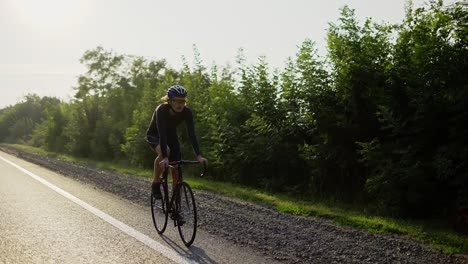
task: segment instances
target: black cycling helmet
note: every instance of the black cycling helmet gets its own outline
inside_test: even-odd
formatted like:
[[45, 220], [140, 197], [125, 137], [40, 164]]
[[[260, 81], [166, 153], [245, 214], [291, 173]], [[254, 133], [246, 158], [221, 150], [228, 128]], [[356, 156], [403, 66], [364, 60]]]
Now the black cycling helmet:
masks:
[[187, 96], [187, 92], [185, 88], [180, 85], [174, 85], [170, 87], [167, 92], [167, 96], [170, 98], [177, 97], [185, 97]]

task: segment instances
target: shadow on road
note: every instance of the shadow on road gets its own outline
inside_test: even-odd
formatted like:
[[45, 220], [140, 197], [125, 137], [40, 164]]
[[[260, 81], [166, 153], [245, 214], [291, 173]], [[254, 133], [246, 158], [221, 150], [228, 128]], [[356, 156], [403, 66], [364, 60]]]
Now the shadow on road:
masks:
[[166, 244], [167, 245], [179, 254], [184, 257], [188, 259], [197, 263], [208, 264], [218, 263], [207, 255], [204, 250], [198, 247], [192, 245], [190, 248], [185, 247], [180, 245], [170, 238], [164, 235], [160, 235], [160, 237]]

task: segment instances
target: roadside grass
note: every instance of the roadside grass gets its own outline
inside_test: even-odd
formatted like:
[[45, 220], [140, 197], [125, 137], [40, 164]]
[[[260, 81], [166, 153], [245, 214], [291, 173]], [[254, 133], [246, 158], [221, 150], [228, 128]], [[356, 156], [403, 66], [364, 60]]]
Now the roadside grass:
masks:
[[[420, 241], [449, 253], [455, 253], [468, 254], [468, 237], [458, 234], [453, 231], [446, 225], [438, 223], [434, 221], [426, 221], [406, 220], [375, 216], [367, 214], [361, 210], [331, 201], [322, 200], [308, 201], [294, 198], [286, 194], [274, 194], [235, 184], [215, 181], [208, 179], [186, 175], [186, 179], [193, 188], [214, 192], [237, 198], [266, 204], [272, 206], [281, 212], [302, 216], [314, 216], [328, 219], [340, 225], [354, 227], [366, 230], [373, 233], [392, 235], [396, 235]], [[22, 145], [12, 144], [3, 144], [26, 151], [49, 156], [64, 160], [90, 165], [104, 169], [113, 170], [119, 173], [135, 175], [148, 178], [152, 177], [152, 170], [132, 167], [126, 164], [117, 164], [114, 162], [99, 162], [83, 158], [78, 158], [56, 153], [46, 151], [42, 149]]]
[[59, 159], [74, 162], [81, 164], [94, 166], [103, 169], [112, 170], [122, 174], [129, 174], [144, 177], [152, 177], [152, 171], [149, 169], [143, 169], [135, 167], [128, 166], [127, 164], [121, 163], [102, 161], [97, 161], [87, 158], [74, 157], [69, 155], [47, 151], [43, 149], [24, 145], [14, 144], [0, 144], [3, 145], [8, 146], [23, 150], [29, 152], [56, 158]]

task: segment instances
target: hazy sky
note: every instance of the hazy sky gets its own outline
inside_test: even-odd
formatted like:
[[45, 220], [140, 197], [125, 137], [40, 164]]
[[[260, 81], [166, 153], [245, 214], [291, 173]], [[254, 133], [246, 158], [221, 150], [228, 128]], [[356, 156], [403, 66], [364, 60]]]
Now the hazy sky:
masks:
[[[170, 66], [179, 69], [182, 62], [181, 56], [185, 56], [191, 64], [193, 56], [193, 44], [197, 45], [205, 65], [210, 66], [214, 61], [217, 65], [234, 64], [238, 48], [244, 48], [248, 63], [256, 63], [259, 56], [264, 55], [273, 68], [283, 68], [286, 57], [295, 55], [298, 46], [307, 38], [314, 40], [321, 53], [326, 54], [326, 31], [329, 22], [335, 22], [339, 15], [339, 9], [347, 4], [354, 9], [361, 22], [367, 17], [371, 17], [378, 22], [384, 21], [393, 23], [402, 22], [406, 0], [231, 0], [176, 0], [172, 1], [146, 0], [0, 0], [0, 108], [16, 103], [29, 93], [54, 96], [67, 100], [73, 96], [72, 87], [76, 85], [77, 76], [84, 72], [84, 67], [79, 63], [79, 59], [85, 51], [100, 46], [120, 54], [128, 54], [141, 56], [153, 59], [166, 59]], [[415, 7], [422, 5], [423, 0], [413, 0]]]

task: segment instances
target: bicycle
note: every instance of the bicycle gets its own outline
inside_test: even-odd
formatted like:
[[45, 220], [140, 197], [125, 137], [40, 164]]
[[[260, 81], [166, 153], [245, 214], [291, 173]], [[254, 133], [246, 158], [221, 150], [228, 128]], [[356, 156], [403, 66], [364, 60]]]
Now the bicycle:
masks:
[[[169, 162], [169, 167], [175, 168], [173, 166], [178, 165], [179, 177], [169, 201], [168, 176], [168, 167], [164, 170], [160, 185], [162, 198], [158, 200], [151, 192], [151, 209], [154, 226], [159, 234], [163, 234], [166, 229], [169, 216], [174, 222], [174, 226], [178, 227], [179, 234], [185, 246], [190, 247], [195, 238], [197, 229], [197, 215], [195, 199], [193, 192], [189, 184], [183, 180], [182, 173], [182, 165], [187, 164], [198, 164], [198, 161], [181, 160]], [[203, 177], [206, 171], [206, 164], [204, 164], [204, 169], [200, 176]]]

